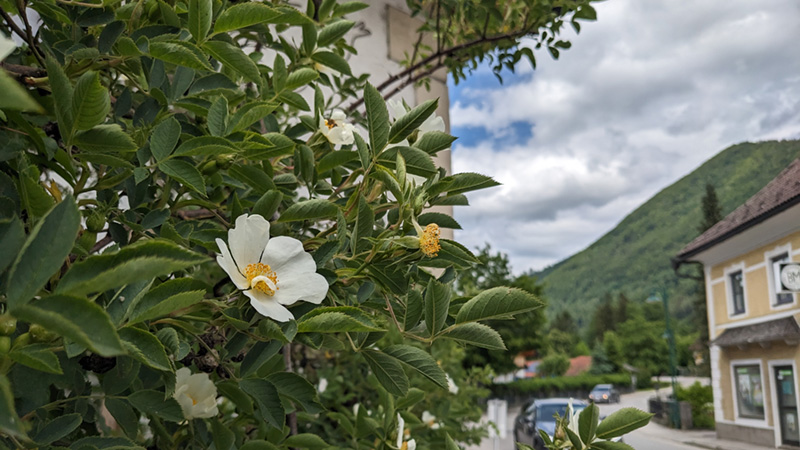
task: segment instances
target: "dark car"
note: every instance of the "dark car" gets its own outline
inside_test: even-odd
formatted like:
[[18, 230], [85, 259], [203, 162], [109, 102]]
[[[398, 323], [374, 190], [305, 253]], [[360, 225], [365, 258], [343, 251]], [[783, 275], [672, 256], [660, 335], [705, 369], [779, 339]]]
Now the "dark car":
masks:
[[617, 403], [620, 401], [620, 396], [619, 392], [615, 389], [613, 385], [609, 384], [597, 384], [592, 390], [589, 395], [589, 400], [598, 403], [610, 403], [614, 402]]
[[[556, 421], [555, 416], [557, 413], [559, 417], [565, 417], [567, 413], [567, 409], [570, 399], [566, 398], [552, 398], [535, 400], [525, 405], [515, 420], [514, 425], [514, 437], [515, 441], [527, 444], [532, 446], [537, 450], [545, 450], [544, 444], [539, 434], [538, 430], [542, 430], [552, 437], [555, 431]], [[573, 412], [577, 414], [588, 406], [588, 403], [578, 400], [572, 400]]]

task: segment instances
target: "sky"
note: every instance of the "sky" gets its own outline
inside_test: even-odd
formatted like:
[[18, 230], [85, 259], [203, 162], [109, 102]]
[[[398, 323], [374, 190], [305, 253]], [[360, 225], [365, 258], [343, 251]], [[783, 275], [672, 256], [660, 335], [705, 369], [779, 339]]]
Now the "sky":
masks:
[[505, 72], [502, 86], [487, 67], [457, 85], [450, 84], [450, 133], [459, 137], [452, 149], [453, 172], [477, 172], [491, 176], [503, 185], [469, 194], [470, 207], [455, 207], [455, 217], [464, 230], [456, 230], [456, 240], [473, 249], [489, 243], [493, 250], [508, 254], [514, 273], [543, 269], [582, 250], [608, 232], [645, 201], [732, 144], [747, 141], [800, 138], [800, 7], [798, 0], [712, 0], [690, 1], [658, 0], [611, 0], [595, 4], [598, 22], [584, 22], [578, 36], [569, 26], [561, 38], [573, 42], [556, 62], [544, 51], [537, 51], [537, 70], [522, 60], [515, 74]]

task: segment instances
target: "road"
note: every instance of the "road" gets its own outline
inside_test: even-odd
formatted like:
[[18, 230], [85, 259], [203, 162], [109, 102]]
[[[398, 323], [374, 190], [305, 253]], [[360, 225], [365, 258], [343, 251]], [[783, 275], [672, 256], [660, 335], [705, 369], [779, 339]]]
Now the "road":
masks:
[[[697, 450], [697, 447], [685, 444], [681, 440], [681, 431], [669, 429], [653, 422], [625, 436], [623, 440], [637, 450]], [[599, 404], [601, 416], [607, 416], [620, 408], [629, 407], [635, 407], [642, 410], [647, 411], [648, 407], [647, 400], [656, 394], [654, 390], [632, 392], [628, 394], [622, 394], [619, 404]], [[478, 446], [470, 447], [466, 450], [515, 450], [512, 436], [514, 420], [519, 411], [519, 407], [509, 408], [507, 420], [508, 431], [506, 439], [500, 439], [496, 446], [493, 439], [487, 438]], [[680, 379], [682, 385], [687, 385], [693, 383], [695, 379]], [[665, 396], [671, 393], [671, 388], [667, 388], [660, 391], [661, 396]]]

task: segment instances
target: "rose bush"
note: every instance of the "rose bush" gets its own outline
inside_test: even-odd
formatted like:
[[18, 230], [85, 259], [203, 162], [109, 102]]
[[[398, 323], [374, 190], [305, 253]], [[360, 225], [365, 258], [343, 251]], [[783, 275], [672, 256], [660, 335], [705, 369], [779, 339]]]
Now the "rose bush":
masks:
[[[26, 43], [14, 51], [3, 36], [0, 52], [6, 56], [0, 76], [0, 177], [0, 448], [214, 448], [218, 450], [294, 448], [452, 448], [481, 439], [479, 399], [486, 395], [487, 370], [461, 368], [464, 344], [502, 351], [502, 338], [482, 321], [509, 317], [542, 305], [521, 289], [495, 288], [465, 299], [452, 294], [456, 270], [473, 265], [476, 257], [459, 243], [439, 237], [439, 227], [459, 227], [453, 218], [425, 210], [433, 205], [466, 205], [464, 193], [497, 185], [490, 177], [473, 173], [447, 174], [431, 158], [454, 142], [433, 116], [436, 100], [389, 113], [380, 91], [352, 73], [345, 56], [352, 50], [343, 37], [355, 24], [344, 17], [367, 6], [362, 3], [310, 2], [304, 12], [282, 2], [220, 2], [215, 0], [106, 2], [0, 0], [3, 27]], [[560, 29], [550, 22], [568, 14], [592, 16], [588, 2], [538, 5], [543, 21], [525, 25]], [[360, 131], [338, 109], [344, 101], [364, 100]], [[26, 12], [36, 10], [42, 21], [34, 32]], [[483, 27], [499, 27], [495, 17]]]

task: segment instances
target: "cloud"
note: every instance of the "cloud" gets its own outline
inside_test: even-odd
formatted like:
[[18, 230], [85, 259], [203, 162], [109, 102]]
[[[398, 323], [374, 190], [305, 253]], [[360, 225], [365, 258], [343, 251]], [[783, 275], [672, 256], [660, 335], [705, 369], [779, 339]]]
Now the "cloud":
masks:
[[796, 49], [800, 31], [796, 25], [800, 4], [794, 0], [744, 0], [693, 2], [617, 0], [597, 4], [598, 22], [584, 23], [579, 36], [569, 31], [564, 36], [574, 45], [555, 62], [543, 52], [537, 52], [537, 70], [504, 75], [507, 84], [500, 86], [484, 68], [451, 91], [451, 126], [458, 139], [452, 155], [454, 171], [474, 171], [494, 176], [503, 186], [470, 195], [471, 207], [456, 210], [456, 217], [465, 229], [456, 236], [470, 248], [490, 241], [495, 249], [509, 254], [515, 272], [542, 268], [574, 254], [610, 230], [633, 209], [728, 146], [736, 142], [800, 137], [800, 61]]

